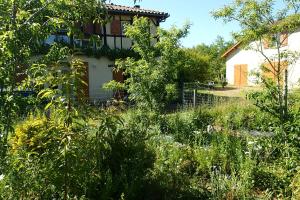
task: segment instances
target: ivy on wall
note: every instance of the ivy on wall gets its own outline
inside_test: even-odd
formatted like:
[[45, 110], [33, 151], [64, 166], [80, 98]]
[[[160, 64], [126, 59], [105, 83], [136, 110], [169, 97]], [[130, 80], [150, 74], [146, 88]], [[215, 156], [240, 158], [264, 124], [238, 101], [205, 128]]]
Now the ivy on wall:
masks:
[[98, 58], [102, 57], [106, 57], [111, 60], [122, 59], [124, 59], [128, 57], [137, 58], [139, 58], [139, 55], [131, 49], [121, 49], [115, 48], [117, 49], [112, 49], [107, 46], [103, 46], [103, 47], [99, 49], [87, 48], [81, 49], [82, 53], [87, 56], [92, 57]]
[[[102, 57], [106, 57], [111, 60], [122, 59], [129, 57], [135, 58], [139, 58], [139, 55], [131, 49], [123, 49], [115, 48], [117, 49], [112, 49], [107, 46], [102, 46], [101, 48], [97, 49], [90, 47], [80, 47], [72, 48], [70, 44], [59, 42], [63, 46], [67, 46], [71, 49], [73, 49], [74, 54], [79, 55], [85, 55], [85, 56], [98, 58]], [[46, 54], [49, 50], [51, 46], [47, 44], [44, 44], [40, 45], [36, 45], [33, 49], [34, 54], [37, 55], [42, 55]]]

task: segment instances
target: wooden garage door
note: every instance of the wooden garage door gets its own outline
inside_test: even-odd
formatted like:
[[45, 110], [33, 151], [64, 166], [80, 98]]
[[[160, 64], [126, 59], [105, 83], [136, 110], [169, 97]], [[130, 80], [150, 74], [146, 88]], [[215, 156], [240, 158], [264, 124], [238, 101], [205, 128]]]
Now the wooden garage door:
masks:
[[237, 86], [241, 87], [242, 86], [247, 86], [248, 82], [248, 65], [246, 64], [239, 64], [234, 66], [234, 85]]

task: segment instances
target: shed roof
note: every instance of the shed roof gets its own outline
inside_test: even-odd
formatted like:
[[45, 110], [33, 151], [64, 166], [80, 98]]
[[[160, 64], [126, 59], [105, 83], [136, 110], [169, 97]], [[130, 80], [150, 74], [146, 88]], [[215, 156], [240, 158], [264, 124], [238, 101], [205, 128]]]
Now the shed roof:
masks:
[[241, 42], [237, 42], [237, 43], [230, 47], [230, 48], [220, 57], [225, 58], [234, 51], [241, 45]]

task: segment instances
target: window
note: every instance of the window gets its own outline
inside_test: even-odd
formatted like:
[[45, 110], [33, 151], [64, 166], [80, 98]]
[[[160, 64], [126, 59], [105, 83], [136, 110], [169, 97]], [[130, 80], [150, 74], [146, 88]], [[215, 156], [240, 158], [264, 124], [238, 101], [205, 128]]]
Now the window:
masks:
[[128, 25], [130, 25], [130, 21], [121, 21], [121, 35], [124, 36], [125, 34], [125, 27]]
[[267, 62], [262, 65], [261, 68], [262, 72], [262, 76], [267, 79], [274, 80], [272, 81], [277, 81], [277, 76], [279, 76], [281, 80], [280, 80], [282, 85], [283, 83], [284, 77], [284, 73], [285, 71], [288, 67], [288, 63], [285, 61], [281, 61], [280, 66], [279, 66], [278, 62], [274, 62], [270, 63]]
[[55, 42], [66, 43], [68, 44], [70, 41], [69, 37], [66, 35], [56, 35], [55, 38]]
[[288, 45], [288, 33], [281, 33], [279, 34], [273, 34], [270, 38], [270, 36], [265, 38], [263, 41], [264, 48], [267, 49], [272, 48], [270, 49], [275, 48], [277, 47], [277, 42], [280, 42], [280, 46], [283, 47]]

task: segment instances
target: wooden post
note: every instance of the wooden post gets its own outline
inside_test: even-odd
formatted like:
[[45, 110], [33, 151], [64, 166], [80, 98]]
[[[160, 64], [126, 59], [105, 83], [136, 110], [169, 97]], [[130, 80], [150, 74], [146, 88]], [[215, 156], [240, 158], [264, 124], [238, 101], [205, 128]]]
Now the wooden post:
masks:
[[197, 90], [195, 88], [193, 91], [193, 106], [196, 107], [196, 94]]
[[288, 71], [289, 70], [285, 69], [285, 81], [284, 96], [284, 117], [287, 118], [288, 114]]

